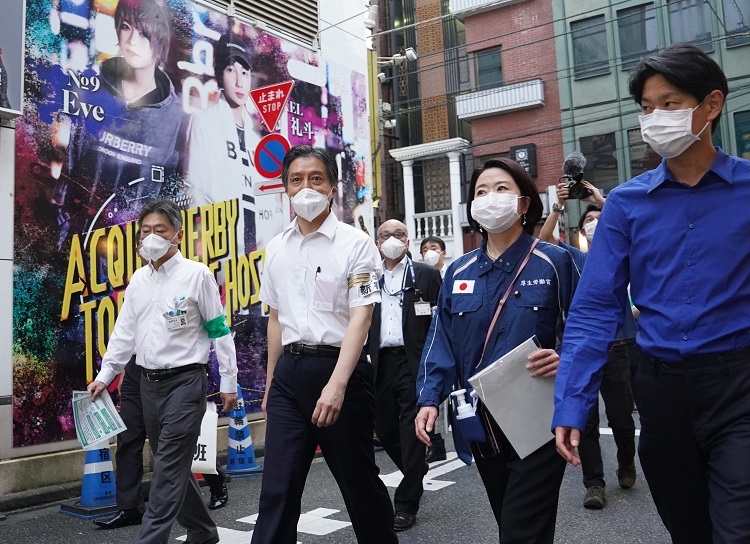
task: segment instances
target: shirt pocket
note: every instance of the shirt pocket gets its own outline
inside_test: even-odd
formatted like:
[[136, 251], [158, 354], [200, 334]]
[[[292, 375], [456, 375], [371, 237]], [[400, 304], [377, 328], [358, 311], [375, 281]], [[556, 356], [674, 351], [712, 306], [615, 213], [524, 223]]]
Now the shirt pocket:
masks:
[[467, 313], [476, 312], [482, 305], [482, 295], [460, 295], [452, 298], [451, 303], [451, 313], [455, 319], [456, 316], [461, 316]]
[[511, 292], [509, 304], [523, 319], [519, 321], [530, 328], [524, 334], [535, 334], [545, 347], [554, 347], [558, 317], [558, 308], [557, 291], [556, 286], [540, 285], [528, 287], [520, 287]]
[[333, 311], [335, 305], [340, 298], [341, 292], [340, 277], [317, 273], [314, 280], [313, 298], [312, 307], [317, 310], [326, 311]]

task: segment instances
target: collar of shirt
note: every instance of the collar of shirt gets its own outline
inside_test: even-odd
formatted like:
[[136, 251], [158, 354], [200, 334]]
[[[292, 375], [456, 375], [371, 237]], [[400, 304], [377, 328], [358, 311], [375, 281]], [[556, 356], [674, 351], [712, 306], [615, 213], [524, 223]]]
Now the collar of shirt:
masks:
[[[335, 214], [331, 211], [329, 211], [328, 215], [319, 228], [314, 232], [323, 234], [333, 241], [339, 221]], [[304, 238], [304, 235], [300, 232], [298, 224], [298, 219], [296, 216], [293, 221], [286, 228], [283, 233], [283, 239], [287, 239], [294, 233]]]
[[179, 250], [169, 260], [162, 264], [161, 269], [156, 269], [150, 261], [148, 265], [151, 270], [151, 273], [164, 273], [168, 278], [174, 270], [178, 265], [183, 258]]
[[383, 278], [383, 283], [386, 288], [382, 290], [382, 294], [397, 298], [402, 298], [406, 283], [406, 276], [407, 272], [406, 268], [408, 257], [404, 256], [394, 267], [391, 271], [386, 268], [385, 260], [382, 262]]
[[533, 241], [533, 237], [525, 232], [523, 232], [517, 241], [504, 251], [498, 258], [493, 261], [489, 256], [487, 252], [487, 240], [483, 240], [481, 247], [482, 251], [478, 257], [479, 265], [479, 276], [484, 275], [494, 268], [501, 270], [506, 273], [510, 273], [515, 270], [520, 261], [526, 256]]
[[[717, 153], [711, 166], [699, 183], [700, 185], [705, 180], [709, 173], [713, 173], [718, 178], [730, 184], [733, 184], [733, 177], [734, 161], [732, 157], [719, 148], [717, 148]], [[650, 193], [669, 180], [679, 184], [669, 169], [667, 165], [666, 159], [663, 159], [660, 165], [654, 171], [647, 192]]]

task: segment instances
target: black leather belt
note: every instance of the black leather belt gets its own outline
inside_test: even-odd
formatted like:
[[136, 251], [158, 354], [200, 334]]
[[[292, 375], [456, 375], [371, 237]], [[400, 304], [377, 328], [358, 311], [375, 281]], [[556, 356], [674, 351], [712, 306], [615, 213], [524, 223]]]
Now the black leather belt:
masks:
[[623, 345], [632, 345], [636, 342], [634, 338], [629, 338], [627, 339], [623, 339], [614, 341], [611, 345], [610, 347], [613, 347]]
[[174, 368], [164, 369], [142, 369], [143, 375], [151, 382], [156, 382], [163, 381], [183, 373], [200, 369], [206, 371], [206, 364], [199, 363], [195, 363]]
[[301, 355], [319, 357], [338, 358], [340, 353], [340, 347], [325, 345], [308, 345], [296, 342], [284, 346], [284, 352], [288, 354], [297, 355]]
[[734, 364], [748, 364], [750, 361], [750, 347], [738, 350], [729, 352], [721, 352], [686, 358], [682, 360], [676, 361], [665, 360], [653, 357], [643, 350], [640, 350], [639, 364], [651, 365], [656, 373], [679, 374], [708, 373], [723, 370]]
[[402, 346], [397, 346], [393, 347], [382, 347], [379, 351], [383, 353], [388, 355], [392, 355], [396, 356], [405, 354], [405, 348]]

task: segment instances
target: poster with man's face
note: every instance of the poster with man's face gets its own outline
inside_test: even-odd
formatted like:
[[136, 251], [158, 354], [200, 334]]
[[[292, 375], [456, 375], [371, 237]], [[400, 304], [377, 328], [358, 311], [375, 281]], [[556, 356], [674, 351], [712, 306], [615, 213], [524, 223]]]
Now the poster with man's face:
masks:
[[[143, 265], [137, 251], [139, 213], [145, 203], [160, 196], [175, 200], [183, 211], [183, 236], [178, 247], [184, 257], [205, 263], [215, 276], [237, 348], [239, 379], [249, 411], [259, 411], [265, 385], [267, 309], [258, 300], [266, 244], [287, 225], [291, 211], [280, 193], [264, 194], [262, 187], [276, 183], [274, 171], [283, 155], [262, 166], [257, 157], [274, 153], [268, 137], [283, 137], [291, 146], [303, 144], [326, 148], [336, 159], [340, 172], [333, 209], [340, 220], [372, 231], [366, 77], [355, 69], [326, 61], [321, 54], [189, 0], [26, 0], [26, 80], [23, 113], [16, 121], [13, 344], [14, 448], [75, 438], [70, 406], [72, 390], [81, 390], [98, 372], [131, 276]], [[210, 359], [210, 394], [215, 394], [219, 381], [217, 364]], [[279, 112], [278, 122], [265, 124], [263, 110]], [[276, 87], [253, 100], [251, 91]], [[292, 89], [282, 101], [278, 85]]]
[[25, 0], [15, 0], [11, 2], [3, 2], [3, 14], [0, 18], [0, 118], [13, 118], [21, 114], [24, 66], [24, 45], [23, 35], [25, 11]]

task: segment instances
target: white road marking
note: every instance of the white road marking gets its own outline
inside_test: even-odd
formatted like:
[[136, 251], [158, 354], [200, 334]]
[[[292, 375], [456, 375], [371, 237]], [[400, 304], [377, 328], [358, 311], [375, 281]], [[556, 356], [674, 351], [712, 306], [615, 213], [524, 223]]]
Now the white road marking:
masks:
[[[446, 460], [432, 463], [429, 465], [430, 469], [423, 479], [424, 490], [435, 491], [446, 487], [456, 483], [452, 481], [436, 480], [432, 479], [467, 465], [464, 462], [458, 459], [456, 452], [448, 452]], [[387, 487], [397, 488], [403, 478], [402, 472], [398, 470], [388, 474], [381, 474], [380, 477]]]
[[[248, 532], [246, 531], [240, 531], [219, 527], [218, 528], [219, 537], [222, 544], [247, 544], [251, 539], [253, 531]], [[176, 538], [179, 541], [187, 541], [187, 535]], [[297, 544], [302, 544], [298, 542]]]
[[[351, 523], [328, 518], [328, 516], [341, 512], [340, 510], [319, 508], [312, 511], [301, 514], [297, 527], [298, 532], [315, 535], [326, 535], [335, 531], [342, 529], [351, 525]], [[253, 515], [238, 519], [238, 522], [255, 524], [259, 514], [253, 514]]]
[[[608, 428], [600, 428], [599, 431], [600, 435], [613, 435], [613, 432], [611, 428], [607, 427]], [[635, 432], [635, 436], [640, 436], [640, 429], [636, 429]]]

